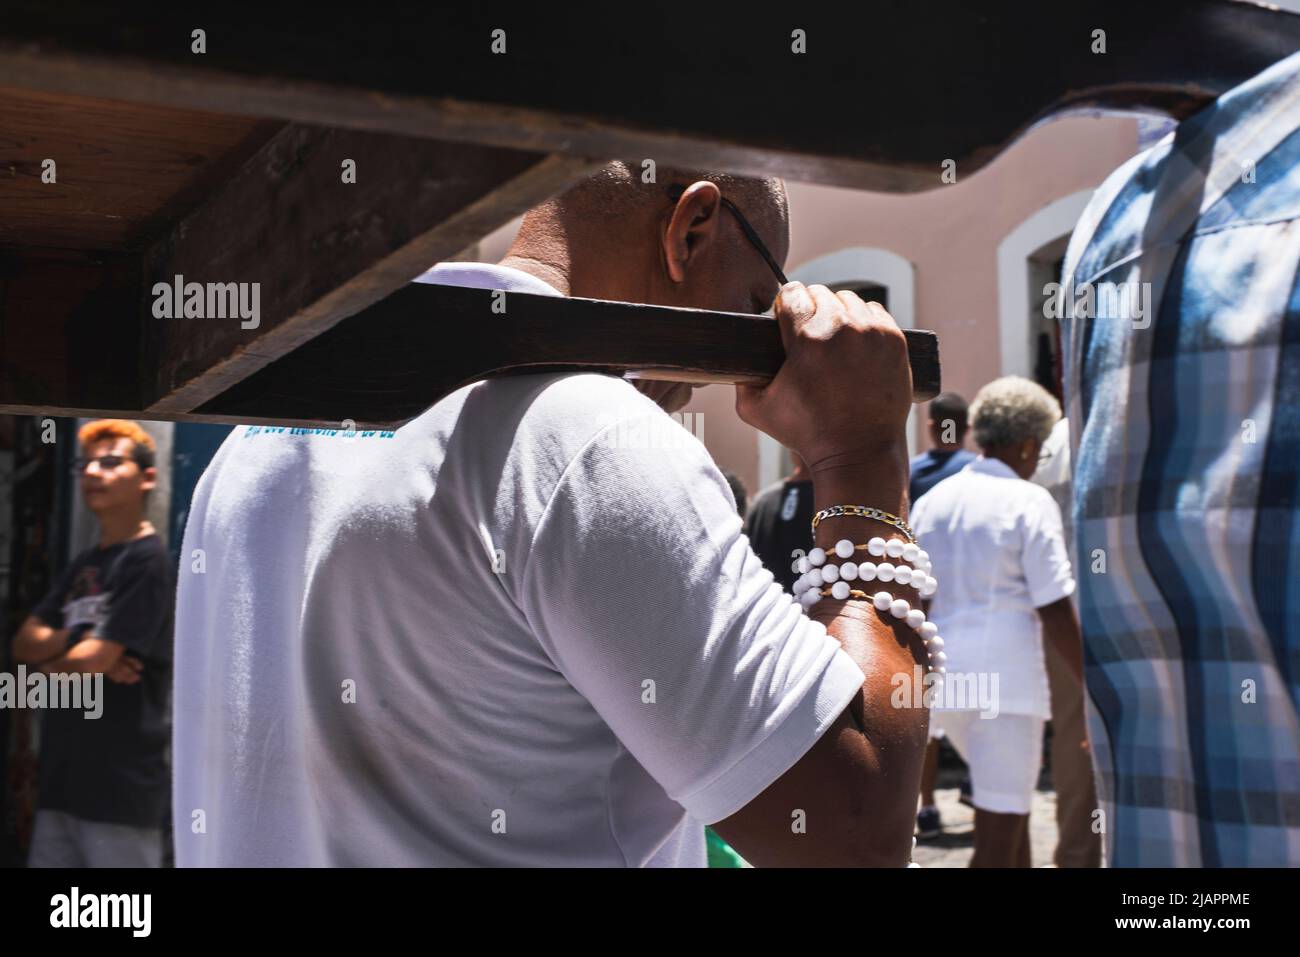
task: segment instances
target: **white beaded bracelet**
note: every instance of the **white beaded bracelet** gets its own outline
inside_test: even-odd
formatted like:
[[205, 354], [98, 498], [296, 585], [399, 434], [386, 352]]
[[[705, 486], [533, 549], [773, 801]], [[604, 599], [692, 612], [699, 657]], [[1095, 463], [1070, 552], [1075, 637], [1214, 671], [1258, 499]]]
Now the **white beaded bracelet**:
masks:
[[[900, 558], [915, 565], [929, 565], [929, 555], [915, 543], [905, 543], [895, 539], [886, 540], [880, 537], [874, 537], [864, 545], [854, 545], [849, 539], [843, 539], [837, 542], [833, 550], [834, 554], [841, 559], [851, 558], [857, 550], [866, 550], [871, 556], [878, 557]], [[823, 565], [830, 555], [818, 546], [808, 552], [806, 559], [809, 566], [816, 567]]]
[[[865, 547], [873, 556], [900, 558], [913, 562], [913, 566], [880, 563], [847, 561], [840, 565], [826, 564], [827, 554], [822, 548], [815, 548], [795, 566], [801, 573], [792, 590], [806, 611], [824, 596], [846, 601], [851, 596], [869, 599], [879, 611], [888, 611], [893, 617], [903, 620], [919, 634], [925, 643], [931, 668], [940, 674], [946, 673], [944, 647], [936, 625], [926, 619], [923, 611], [883, 590], [872, 595], [849, 588], [849, 581], [894, 581], [917, 588], [922, 598], [933, 596], [939, 583], [930, 573], [932, 566], [928, 554], [916, 544], [873, 538]], [[836, 543], [833, 553], [840, 558], [850, 558], [859, 547], [844, 538]], [[827, 584], [832, 586], [828, 594], [820, 589]]]
[[[797, 562], [796, 569], [801, 575], [794, 588], [794, 594], [799, 597], [807, 587], [846, 581], [893, 581], [916, 588], [923, 598], [931, 597], [937, 589], [937, 580], [930, 575], [932, 568], [928, 553], [911, 543], [905, 545], [895, 539], [888, 542], [881, 538], [873, 538], [865, 547], [874, 557], [889, 556], [892, 550], [900, 553], [894, 557], [914, 562], [912, 566], [882, 562], [878, 564], [868, 561], [859, 563], [847, 561], [839, 565], [827, 563], [827, 551], [816, 547]], [[856, 550], [865, 546], [855, 546], [850, 540], [844, 539], [836, 543], [833, 554], [840, 558], [851, 558]]]
[[[877, 609], [882, 612], [888, 611], [893, 617], [904, 621], [920, 635], [927, 649], [929, 664], [932, 670], [942, 675], [946, 673], [946, 655], [943, 650], [944, 643], [935, 624], [927, 620], [922, 609], [912, 608], [906, 600], [896, 598], [889, 592], [883, 590], [870, 596], [863, 592], [851, 591], [845, 583], [839, 582], [831, 590], [829, 597], [844, 601], [851, 596], [869, 598]], [[809, 588], [801, 593], [800, 601], [806, 609], [826, 595], [815, 588]]]

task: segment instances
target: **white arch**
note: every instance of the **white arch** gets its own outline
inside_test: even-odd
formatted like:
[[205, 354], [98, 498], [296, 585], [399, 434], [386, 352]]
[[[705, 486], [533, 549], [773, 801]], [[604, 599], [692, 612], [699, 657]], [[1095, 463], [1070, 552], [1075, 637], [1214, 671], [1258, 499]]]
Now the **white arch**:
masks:
[[830, 285], [860, 282], [871, 282], [884, 286], [888, 291], [888, 310], [900, 327], [915, 328], [915, 269], [911, 262], [897, 253], [881, 248], [851, 247], [809, 261], [788, 274], [788, 278], [804, 283]]
[[[915, 328], [915, 268], [909, 260], [889, 250], [871, 247], [850, 247], [814, 259], [787, 273], [789, 278], [806, 284], [835, 285], [870, 282], [886, 287], [889, 312], [901, 328]], [[781, 463], [782, 448], [775, 440], [759, 432], [759, 489], [764, 488], [782, 479]], [[915, 452], [914, 411], [909, 417], [907, 430], [909, 453]]]
[[999, 326], [1002, 375], [1018, 375], [1033, 378], [1033, 359], [1030, 354], [1029, 317], [1032, 307], [1026, 265], [1028, 258], [1044, 245], [1071, 233], [1093, 193], [1091, 188], [1058, 199], [1034, 213], [1009, 232], [999, 245], [997, 253], [998, 271]]

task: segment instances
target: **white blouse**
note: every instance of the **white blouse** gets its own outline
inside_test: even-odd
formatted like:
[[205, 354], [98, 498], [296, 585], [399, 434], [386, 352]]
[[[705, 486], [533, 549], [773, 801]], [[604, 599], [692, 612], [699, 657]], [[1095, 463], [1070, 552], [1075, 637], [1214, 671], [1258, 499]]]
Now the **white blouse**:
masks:
[[[1025, 714], [1050, 718], [1050, 704], [1038, 609], [1072, 594], [1076, 584], [1065, 546], [1060, 510], [1046, 489], [1018, 477], [1006, 463], [981, 456], [960, 472], [940, 482], [918, 502], [910, 520], [919, 543], [929, 552], [939, 586], [929, 612], [945, 642], [949, 691], [945, 704], [961, 706], [956, 682], [971, 682], [970, 674], [986, 676], [978, 681], [998, 690], [994, 705], [1000, 713]], [[973, 694], [967, 708], [978, 708]]]

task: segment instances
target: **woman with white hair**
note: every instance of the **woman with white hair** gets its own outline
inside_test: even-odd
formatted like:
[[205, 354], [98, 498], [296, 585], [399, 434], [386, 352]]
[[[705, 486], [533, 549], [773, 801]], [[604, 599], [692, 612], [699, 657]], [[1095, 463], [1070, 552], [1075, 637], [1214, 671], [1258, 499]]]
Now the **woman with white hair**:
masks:
[[981, 388], [970, 408], [971, 429], [982, 454], [960, 472], [938, 484], [916, 504], [911, 523], [919, 540], [924, 541], [940, 585], [926, 613], [944, 635], [948, 674], [931, 711], [932, 732], [942, 731], [970, 767], [976, 819], [973, 866], [1030, 866], [1028, 816], [1040, 765], [1044, 721], [1051, 715], [1043, 642], [1054, 641], [1082, 680], [1082, 652], [1078, 623], [1069, 598], [1076, 585], [1066, 551], [1059, 508], [1045, 489], [1028, 481], [1038, 466], [1042, 445], [1061, 416], [1060, 405], [1043, 387], [1020, 377], [1003, 377]]

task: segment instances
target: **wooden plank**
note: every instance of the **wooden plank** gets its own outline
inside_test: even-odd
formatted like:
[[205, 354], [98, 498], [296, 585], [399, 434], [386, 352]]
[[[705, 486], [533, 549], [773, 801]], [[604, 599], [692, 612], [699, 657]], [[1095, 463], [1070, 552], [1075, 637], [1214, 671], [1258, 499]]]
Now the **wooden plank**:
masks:
[[[0, 246], [117, 251], [138, 249], [156, 237], [170, 221], [195, 206], [202, 194], [224, 179], [283, 124], [245, 117], [0, 87]], [[42, 182], [44, 160], [53, 159], [55, 182]]]
[[[785, 359], [775, 322], [763, 317], [689, 309], [511, 293], [504, 298], [506, 312], [495, 309], [493, 291], [411, 283], [253, 374], [196, 410], [141, 410], [131, 374], [114, 374], [116, 368], [130, 369], [137, 356], [129, 339], [113, 340], [111, 324], [98, 322], [99, 337], [47, 337], [39, 348], [26, 347], [0, 367], [0, 413], [77, 416], [109, 415], [189, 422], [268, 424], [336, 428], [348, 418], [359, 428], [395, 428], [463, 385], [492, 376], [550, 371], [593, 371], [703, 383], [767, 381]], [[12, 306], [8, 316], [40, 314], [26, 303], [52, 288], [62, 289], [69, 303], [44, 313], [103, 316], [94, 306], [103, 301], [104, 280], [81, 260], [58, 269], [25, 267], [22, 285], [0, 285]], [[917, 403], [933, 398], [941, 389], [937, 336], [925, 330], [906, 330]], [[134, 301], [134, 272], [122, 256], [114, 267], [128, 279], [117, 299], [119, 303]], [[79, 372], [71, 381], [63, 372], [69, 355]], [[15, 331], [0, 312], [0, 335]]]
[[[146, 415], [189, 411], [268, 363], [403, 285], [435, 263], [454, 254], [595, 168], [593, 161], [486, 147], [290, 125], [274, 137], [201, 207], [179, 223], [145, 258], [145, 368], [153, 371], [142, 396]], [[243, 284], [250, 307], [255, 289], [260, 312], [253, 318], [155, 318], [155, 283], [174, 284], [177, 275], [186, 283]], [[355, 162], [355, 183], [344, 182], [343, 163]]]
[[[941, 163], [951, 159], [963, 178], [979, 169], [1026, 129], [1058, 111], [1081, 106], [1136, 105], [1183, 116], [1300, 47], [1300, 16], [1226, 0], [1191, 0], [1178, 4], [1136, 4], [1128, 0], [1063, 0], [1037, 5], [910, 0], [801, 9], [785, 19], [694, 6], [689, 23], [649, 10], [631, 17], [619, 6], [555, 12], [448, 11], [433, 4], [413, 9], [371, 2], [360, 16], [310, 18], [262, 4], [251, 13], [232, 3], [205, 14], [174, 4], [147, 4], [125, 13], [88, 0], [9, 0], [0, 47], [0, 83], [311, 123], [534, 150], [770, 174], [866, 189], [901, 191], [940, 187]], [[191, 30], [206, 29], [206, 53], [191, 53]], [[493, 53], [492, 30], [505, 30], [506, 53]], [[806, 53], [794, 53], [793, 29], [804, 30]], [[1096, 29], [1106, 30], [1105, 53], [1095, 52]]]
[[[248, 378], [196, 411], [222, 420], [338, 428], [348, 418], [359, 427], [395, 428], [465, 384], [495, 375], [555, 371], [642, 372], [645, 377], [701, 382], [763, 382], [774, 376], [785, 358], [777, 326], [770, 318], [688, 309], [494, 291], [412, 283]], [[937, 336], [925, 330], [907, 330], [916, 402], [932, 399], [941, 389]]]

